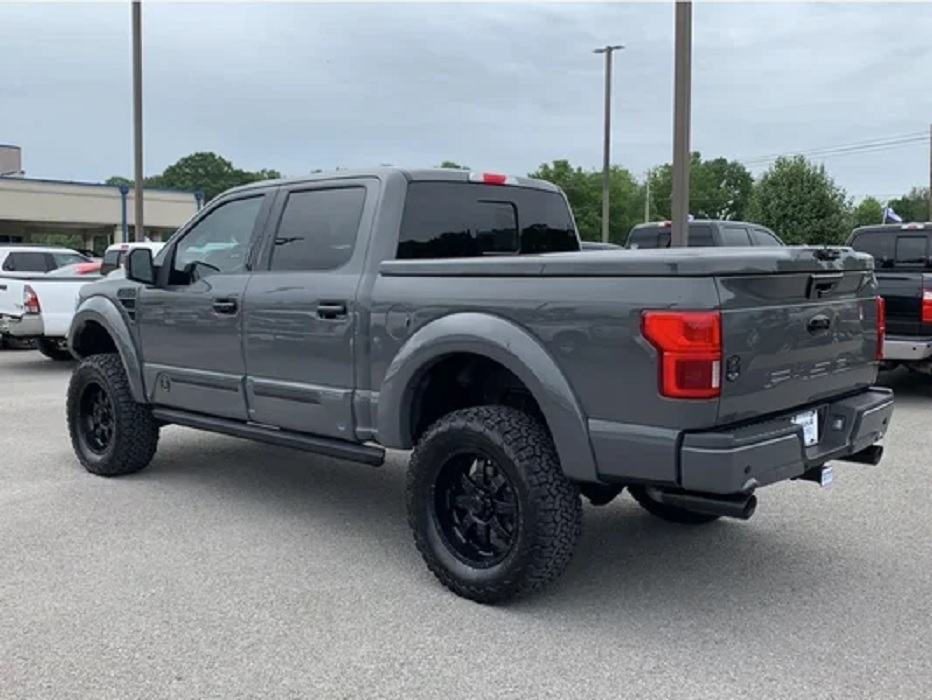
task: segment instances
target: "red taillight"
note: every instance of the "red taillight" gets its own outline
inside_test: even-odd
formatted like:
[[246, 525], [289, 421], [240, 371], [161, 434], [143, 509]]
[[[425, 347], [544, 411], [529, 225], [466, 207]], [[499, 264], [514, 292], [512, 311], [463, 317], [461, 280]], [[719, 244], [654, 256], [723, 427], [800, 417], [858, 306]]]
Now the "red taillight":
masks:
[[79, 263], [76, 267], [75, 273], [79, 275], [90, 274], [99, 271], [101, 264], [96, 262], [90, 262], [88, 263]]
[[[884, 345], [886, 324], [885, 313], [885, 301], [883, 297], [876, 297], [877, 313], [877, 335], [876, 358], [880, 362], [883, 358], [883, 349]], [[923, 310], [925, 311], [925, 306]]]
[[921, 314], [922, 324], [932, 324], [932, 291], [928, 290], [924, 290], [922, 295]]
[[41, 313], [41, 307], [37, 296], [33, 288], [28, 284], [24, 285], [23, 294], [23, 302], [24, 312], [27, 313], [37, 314]]
[[642, 334], [660, 353], [660, 392], [665, 397], [683, 399], [705, 399], [718, 397], [721, 392], [721, 364], [722, 360], [721, 317], [719, 312], [688, 312], [644, 311], [642, 317]]
[[513, 178], [503, 174], [489, 173], [469, 173], [469, 180], [473, 182], [478, 182], [486, 184], [496, 184], [500, 185], [507, 184], [516, 184], [516, 180]]

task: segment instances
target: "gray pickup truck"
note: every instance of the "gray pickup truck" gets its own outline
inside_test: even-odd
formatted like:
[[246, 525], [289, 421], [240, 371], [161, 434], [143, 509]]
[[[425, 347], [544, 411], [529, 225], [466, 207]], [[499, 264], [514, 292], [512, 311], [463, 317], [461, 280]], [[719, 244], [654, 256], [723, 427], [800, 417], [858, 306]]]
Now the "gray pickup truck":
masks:
[[125, 278], [83, 286], [67, 341], [78, 363], [67, 391], [67, 421], [76, 457], [92, 474], [115, 476], [143, 470], [155, 456], [161, 426], [175, 424], [379, 466], [387, 449], [412, 450], [406, 481], [408, 521], [425, 564], [444, 585], [463, 597], [491, 604], [540, 588], [565, 570], [581, 532], [582, 498], [603, 506], [625, 489], [647, 512], [669, 521], [699, 525], [724, 516], [747, 520], [756, 508], [756, 489], [784, 480], [830, 481], [832, 459], [877, 464], [894, 407], [891, 390], [874, 386], [884, 333], [871, 256], [840, 247], [580, 251], [579, 237], [564, 192], [549, 183], [486, 173], [389, 168], [256, 183], [220, 195], [177, 232], [154, 259], [146, 248], [131, 251]]

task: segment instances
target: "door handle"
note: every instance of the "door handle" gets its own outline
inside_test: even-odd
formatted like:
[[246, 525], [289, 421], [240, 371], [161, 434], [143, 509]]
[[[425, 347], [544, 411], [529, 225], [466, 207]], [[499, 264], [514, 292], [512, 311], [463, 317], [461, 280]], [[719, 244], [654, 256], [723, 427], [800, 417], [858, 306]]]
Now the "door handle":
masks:
[[213, 303], [213, 310], [219, 314], [235, 314], [238, 308], [236, 300], [230, 299], [216, 299]]
[[316, 312], [318, 317], [324, 319], [335, 319], [347, 317], [347, 307], [345, 302], [322, 302], [317, 305]]

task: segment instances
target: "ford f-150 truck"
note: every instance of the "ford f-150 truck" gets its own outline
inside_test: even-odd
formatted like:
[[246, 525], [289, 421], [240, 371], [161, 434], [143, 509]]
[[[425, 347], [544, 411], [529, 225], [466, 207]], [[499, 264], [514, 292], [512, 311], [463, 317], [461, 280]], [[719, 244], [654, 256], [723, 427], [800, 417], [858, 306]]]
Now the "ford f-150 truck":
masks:
[[872, 255], [875, 260], [875, 273], [879, 293], [885, 302], [887, 325], [881, 369], [888, 370], [903, 366], [919, 374], [932, 375], [932, 245], [932, 222], [911, 222], [858, 227], [852, 232], [847, 244], [854, 249]]
[[699, 524], [724, 516], [746, 519], [755, 511], [757, 489], [792, 478], [828, 483], [832, 459], [877, 464], [894, 409], [892, 391], [875, 385], [884, 324], [870, 257], [847, 248], [804, 247], [582, 251], [566, 195], [551, 183], [496, 174], [389, 168], [262, 182], [226, 191], [175, 233], [155, 258], [143, 247], [130, 252], [125, 277], [84, 286], [68, 337], [77, 364], [67, 391], [67, 423], [77, 459], [92, 473], [112, 477], [144, 469], [155, 455], [161, 427], [171, 424], [271, 443], [371, 465], [382, 465], [386, 449], [412, 450], [406, 480], [407, 518], [425, 564], [444, 585], [465, 598], [490, 604], [538, 589], [565, 570], [581, 532], [582, 498], [604, 505], [626, 489], [647, 512], [673, 522]]

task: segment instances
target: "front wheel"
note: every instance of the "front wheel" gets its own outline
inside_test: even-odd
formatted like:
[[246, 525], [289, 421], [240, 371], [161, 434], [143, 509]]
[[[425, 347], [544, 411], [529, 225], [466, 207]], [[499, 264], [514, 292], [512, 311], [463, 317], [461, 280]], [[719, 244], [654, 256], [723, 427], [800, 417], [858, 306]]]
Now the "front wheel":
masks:
[[155, 454], [159, 437], [159, 428], [148, 406], [135, 402], [121, 360], [117, 354], [99, 354], [83, 359], [73, 372], [67, 392], [67, 421], [73, 449], [82, 465], [91, 473], [101, 476], [116, 476], [137, 472], [148, 466]]
[[541, 588], [560, 576], [570, 561], [581, 533], [582, 505], [578, 489], [563, 474], [552, 440], [540, 423], [517, 409], [501, 406], [483, 406], [454, 411], [434, 423], [417, 443], [410, 461], [407, 480], [407, 516], [417, 547], [428, 567], [445, 586], [462, 597], [481, 603], [498, 603]]
[[638, 485], [633, 485], [628, 487], [629, 492], [636, 502], [649, 513], [666, 521], [681, 524], [694, 525], [705, 524], [718, 520], [720, 516], [691, 511], [664, 503], [652, 497], [645, 487]]

